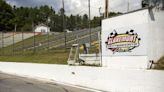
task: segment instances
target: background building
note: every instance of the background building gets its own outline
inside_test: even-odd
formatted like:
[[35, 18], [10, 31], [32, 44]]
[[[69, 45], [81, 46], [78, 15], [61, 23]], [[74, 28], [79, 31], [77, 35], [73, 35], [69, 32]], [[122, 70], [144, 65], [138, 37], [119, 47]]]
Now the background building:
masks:
[[50, 32], [50, 27], [47, 26], [43, 24], [39, 24], [41, 25], [36, 26], [34, 31], [36, 32], [40, 32], [45, 33]]

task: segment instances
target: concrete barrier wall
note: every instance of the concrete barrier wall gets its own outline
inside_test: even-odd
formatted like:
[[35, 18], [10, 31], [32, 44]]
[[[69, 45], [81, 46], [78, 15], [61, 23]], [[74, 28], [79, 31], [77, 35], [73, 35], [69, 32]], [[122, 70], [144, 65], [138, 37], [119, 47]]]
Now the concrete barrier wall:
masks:
[[117, 57], [117, 56], [115, 57], [102, 57], [103, 61], [102, 64], [103, 62], [104, 67], [108, 67], [110, 69], [148, 69], [146, 68], [150, 67], [148, 63], [150, 63], [146, 60], [148, 60], [147, 57], [148, 56], [121, 56]]
[[148, 38], [149, 36], [148, 40], [149, 38], [148, 43], [148, 48], [147, 46], [148, 52], [148, 56], [149, 58], [147, 59], [152, 60], [156, 61], [155, 62], [161, 58], [163, 55], [164, 57], [164, 16], [163, 18], [164, 14], [164, 9], [163, 11], [155, 9], [153, 10], [155, 19], [153, 22], [150, 18], [149, 22], [150, 20], [149, 24], [150, 28]]
[[[147, 69], [148, 63], [147, 45], [148, 41], [149, 22], [149, 14], [148, 9], [145, 9], [126, 14], [103, 20], [102, 23], [102, 37], [101, 35], [102, 43], [102, 60], [103, 66], [105, 66], [111, 68], [123, 68], [127, 69], [131, 68], [136, 69]], [[120, 40], [119, 38], [123, 35], [128, 35], [125, 37], [132, 36], [131, 34], [137, 35], [137, 37], [141, 39], [138, 44], [138, 46], [133, 46], [135, 47], [131, 50], [126, 50], [122, 52], [121, 51], [115, 52], [108, 48], [108, 44], [107, 46], [106, 43], [108, 41], [110, 47], [110, 41], [112, 40], [107, 40], [108, 38], [114, 39], [114, 37], [112, 38], [111, 33], [115, 34], [117, 31], [117, 36], [119, 35], [121, 36], [116, 38], [119, 39], [116, 41]], [[122, 49], [126, 48], [132, 48], [132, 47], [133, 44], [123, 41], [119, 43], [122, 45], [123, 43], [123, 47], [121, 48], [117, 47], [112, 49], [118, 49], [116, 48]], [[115, 44], [113, 41], [113, 45], [117, 45], [118, 43], [116, 42]], [[130, 30], [133, 30], [133, 32], [130, 32]], [[127, 46], [130, 44], [131, 46]], [[129, 43], [127, 44], [125, 43]]]
[[[121, 15], [113, 18], [106, 19], [102, 21], [102, 58], [103, 66], [106, 66], [110, 68], [130, 68], [141, 69], [145, 69], [149, 68], [150, 60], [154, 60], [156, 63], [163, 55], [164, 57], [164, 47], [163, 49], [164, 43], [164, 16], [164, 10], [160, 10], [156, 8], [152, 9], [153, 10], [145, 9], [141, 10], [126, 14]], [[133, 34], [138, 34], [136, 35], [142, 39], [139, 41], [139, 45], [130, 51], [120, 52], [113, 52], [107, 48], [106, 42], [108, 37], [112, 37], [111, 36], [110, 32], [117, 31], [118, 34], [123, 33], [123, 35], [128, 34], [125, 32], [131, 29], [133, 29], [135, 33]], [[114, 34], [116, 32], [112, 33]], [[154, 16], [154, 20], [153, 18]]]
[[62, 83], [75, 85], [87, 87], [106, 91], [115, 92], [163, 92], [164, 88], [163, 86], [164, 84], [164, 71], [148, 70], [136, 70], [130, 69], [132, 70], [125, 69], [127, 70], [121, 69], [122, 70], [115, 69], [111, 69], [99, 67], [95, 67], [77, 66], [57, 65], [40, 64], [22, 63], [12, 63], [0, 62], [0, 71], [7, 73], [19, 75], [28, 77], [33, 78], [49, 80], [53, 80], [58, 82], [62, 82]]

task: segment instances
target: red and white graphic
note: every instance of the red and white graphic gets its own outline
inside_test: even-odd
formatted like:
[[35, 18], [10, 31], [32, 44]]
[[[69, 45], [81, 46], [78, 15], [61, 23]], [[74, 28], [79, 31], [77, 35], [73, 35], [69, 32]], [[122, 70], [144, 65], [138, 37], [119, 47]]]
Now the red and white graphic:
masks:
[[111, 50], [113, 53], [118, 52], [131, 52], [132, 50], [140, 45], [140, 41], [141, 39], [139, 38], [137, 33], [134, 33], [134, 30], [127, 31], [126, 33], [118, 34], [115, 29], [114, 32], [110, 33], [110, 34], [107, 39], [106, 43], [105, 41], [107, 49]]

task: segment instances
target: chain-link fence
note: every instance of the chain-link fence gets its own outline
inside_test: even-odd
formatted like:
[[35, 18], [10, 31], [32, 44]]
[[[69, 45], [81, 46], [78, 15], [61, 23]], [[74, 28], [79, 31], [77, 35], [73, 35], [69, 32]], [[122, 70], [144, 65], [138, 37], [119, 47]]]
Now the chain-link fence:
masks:
[[[57, 50], [62, 49], [69, 49], [72, 45], [73, 44], [79, 44], [81, 45], [85, 43], [89, 43], [90, 41], [90, 35], [92, 43], [95, 43], [95, 41], [98, 41], [99, 37], [98, 37], [100, 30], [99, 26], [98, 28], [91, 29], [91, 35], [90, 33], [88, 29], [86, 29], [70, 32], [69, 33], [67, 32], [60, 33], [54, 32], [45, 33], [27, 32], [0, 32], [0, 54], [1, 56], [6, 55], [22, 55], [38, 53], [42, 52], [41, 53], [46, 51], [47, 52], [52, 52], [57, 49]], [[96, 44], [93, 44], [93, 48], [94, 46]]]

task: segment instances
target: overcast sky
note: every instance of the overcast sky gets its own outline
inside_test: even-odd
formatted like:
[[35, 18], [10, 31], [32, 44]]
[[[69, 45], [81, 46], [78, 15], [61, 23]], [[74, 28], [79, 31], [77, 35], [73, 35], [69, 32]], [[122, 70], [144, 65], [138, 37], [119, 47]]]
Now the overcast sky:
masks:
[[[47, 5], [51, 6], [56, 10], [54, 11], [58, 11], [62, 6], [62, 0], [6, 0], [7, 2], [8, 3], [12, 5], [16, 5], [18, 7], [22, 6], [29, 7], [33, 7], [43, 5]], [[110, 11], [121, 12], [126, 12], [127, 10], [128, 5], [128, 1], [129, 1], [129, 10], [133, 10], [138, 9], [142, 6], [140, 4], [141, 0], [110, 0], [109, 1], [110, 10], [109, 8]], [[81, 14], [88, 13], [88, 0], [64, 0], [65, 2], [65, 7], [66, 13], [67, 15], [74, 14]], [[104, 8], [105, 0], [90, 0], [91, 2], [91, 16], [99, 16], [99, 8], [102, 7], [101, 12], [104, 12]]]

